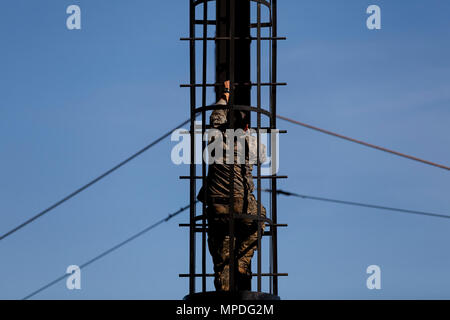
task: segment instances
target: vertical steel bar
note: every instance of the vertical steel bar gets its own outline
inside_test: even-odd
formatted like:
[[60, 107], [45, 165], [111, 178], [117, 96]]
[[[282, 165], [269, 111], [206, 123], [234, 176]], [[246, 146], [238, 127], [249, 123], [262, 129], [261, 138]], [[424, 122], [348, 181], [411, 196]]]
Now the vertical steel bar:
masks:
[[[202, 106], [206, 106], [206, 101], [207, 63], [207, 21], [207, 17], [208, 1], [203, 2], [203, 45], [202, 78]], [[202, 204], [202, 211], [203, 215], [202, 224], [202, 291], [206, 293], [206, 205], [205, 200]], [[203, 199], [206, 199], [207, 193], [206, 165], [206, 164], [202, 156], [202, 160], [203, 192]], [[206, 127], [206, 112], [204, 109], [202, 112], [202, 150], [205, 150], [206, 144], [203, 138], [205, 133]]]
[[257, 291], [261, 293], [261, 272], [262, 274], [261, 265], [261, 235], [260, 224], [262, 199], [261, 198], [261, 174], [260, 151], [260, 144], [261, 136], [260, 138], [261, 120], [261, 53], [261, 4], [259, 1], [257, 4], [257, 106], [258, 110], [257, 119], [257, 204], [258, 202], [257, 209], [258, 221], [257, 238], [258, 242], [257, 247], [257, 272], [258, 276], [257, 281]]
[[[273, 228], [271, 227], [272, 234], [270, 236], [270, 252], [269, 263], [270, 273], [273, 274], [273, 243], [272, 239], [273, 232]], [[273, 41], [271, 38], [269, 45], [269, 76], [268, 81], [271, 82], [272, 76], [272, 47]], [[269, 36], [271, 37], [273, 36], [272, 31], [272, 0], [270, 0], [269, 3], [270, 4], [269, 11], [270, 26], [269, 31], [270, 31]], [[269, 293], [273, 295], [273, 285], [274, 277], [270, 275], [269, 280]], [[269, 98], [270, 112], [272, 112], [272, 86], [269, 91]], [[273, 208], [272, 207], [272, 194], [270, 197], [270, 219], [272, 219]], [[272, 153], [273, 147], [272, 140], [270, 140], [270, 150]], [[272, 128], [272, 113], [271, 115], [269, 128]], [[272, 137], [272, 134], [269, 135]]]
[[190, 237], [189, 248], [190, 252], [189, 261], [189, 290], [190, 294], [195, 293], [195, 286], [196, 282], [195, 275], [196, 271], [195, 264], [196, 255], [195, 232], [196, 199], [196, 181], [194, 177], [196, 176], [195, 157], [195, 115], [196, 93], [196, 88], [192, 85], [196, 83], [195, 68], [196, 61], [195, 56], [195, 32], [195, 11], [194, 0], [190, 0], [190, 39], [190, 82], [191, 86], [190, 93], [190, 109], [191, 113], [190, 124], [190, 143], [191, 141], [190, 150], [191, 151], [190, 158], [190, 229]]
[[[235, 165], [234, 150], [231, 151], [232, 157], [232, 164], [230, 165], [231, 171], [230, 180], [230, 197], [229, 216], [230, 214], [229, 223], [229, 235], [230, 239], [229, 244], [229, 255], [230, 259], [229, 270], [229, 285], [230, 291], [236, 291], [235, 271], [236, 267], [235, 254], [235, 223], [234, 200], [234, 187]], [[235, 80], [234, 72], [235, 72], [235, 31], [235, 0], [229, 0], [229, 15], [230, 25], [229, 34], [230, 38], [229, 53], [229, 71], [231, 88], [234, 89], [233, 85]], [[234, 128], [235, 123], [234, 118], [234, 108], [232, 107], [229, 111], [231, 128]], [[231, 94], [229, 103], [233, 106], [234, 102], [234, 94]], [[234, 141], [227, 141], [227, 143], [232, 143], [234, 146]]]
[[[277, 179], [273, 178], [271, 182], [272, 212], [272, 220], [274, 224], [277, 224]], [[273, 266], [273, 273], [277, 274], [278, 270], [277, 227], [272, 227], [272, 236], [273, 258], [272, 262]], [[272, 84], [271, 87], [271, 114], [270, 125], [271, 129], [276, 129], [276, 94], [277, 86]], [[277, 78], [277, 40], [272, 40], [272, 71], [271, 73], [272, 77], [271, 82], [276, 84]], [[277, 37], [277, 0], [272, 0], [272, 37]], [[273, 293], [278, 296], [278, 275], [273, 276]], [[272, 143], [271, 155], [273, 159], [274, 152]]]

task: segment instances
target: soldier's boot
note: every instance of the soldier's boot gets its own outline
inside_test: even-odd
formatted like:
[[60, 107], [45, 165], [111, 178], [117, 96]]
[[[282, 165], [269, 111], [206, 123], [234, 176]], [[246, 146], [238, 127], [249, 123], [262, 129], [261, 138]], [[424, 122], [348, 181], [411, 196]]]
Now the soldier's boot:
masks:
[[239, 291], [250, 291], [251, 289], [251, 277], [252, 279], [250, 267], [247, 263], [242, 261], [242, 257], [239, 261], [238, 268], [237, 282], [237, 286]]

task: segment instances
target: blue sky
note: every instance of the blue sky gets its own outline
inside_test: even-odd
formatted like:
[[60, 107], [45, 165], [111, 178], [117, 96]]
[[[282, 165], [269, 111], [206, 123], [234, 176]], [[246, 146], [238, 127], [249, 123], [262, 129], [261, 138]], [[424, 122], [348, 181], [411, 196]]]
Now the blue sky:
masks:
[[[188, 1], [150, 1], [4, 0], [0, 7], [0, 153], [0, 233], [4, 233], [118, 163], [168, 130], [189, 117], [189, 92], [178, 85], [189, 81], [188, 44], [178, 39], [188, 35]], [[289, 39], [279, 44], [278, 79], [289, 83], [278, 90], [279, 114], [389, 148], [448, 165], [450, 157], [450, 60], [450, 26], [448, 1], [279, 0], [279, 34]], [[279, 201], [279, 221], [290, 225], [279, 233], [279, 269], [290, 277], [280, 279], [280, 296], [285, 299], [385, 299], [450, 298], [450, 257], [447, 246], [450, 239], [450, 221], [440, 219], [282, 197]], [[178, 176], [188, 174], [188, 166], [175, 166], [170, 160], [170, 151], [174, 144], [168, 139], [88, 190], [0, 243], [0, 299], [20, 299], [64, 273], [68, 265], [79, 265], [188, 203], [188, 181], [179, 181]], [[446, 171], [359, 146], [280, 121], [278, 128], [289, 130], [281, 138], [280, 173], [290, 177], [279, 184], [281, 189], [312, 195], [441, 213], [450, 215], [449, 178]], [[35, 296], [42, 299], [180, 299], [188, 292], [188, 281], [177, 276], [188, 271], [188, 232], [177, 225], [188, 221], [185, 213], [83, 270], [81, 290], [68, 291], [63, 281]], [[82, 12], [82, 30], [70, 31], [66, 28], [66, 8], [72, 4], [80, 5]], [[380, 5], [382, 12], [382, 30], [371, 31], [366, 28], [366, 8], [372, 4]], [[373, 264], [380, 265], [382, 274], [382, 290], [368, 290], [366, 268]]]

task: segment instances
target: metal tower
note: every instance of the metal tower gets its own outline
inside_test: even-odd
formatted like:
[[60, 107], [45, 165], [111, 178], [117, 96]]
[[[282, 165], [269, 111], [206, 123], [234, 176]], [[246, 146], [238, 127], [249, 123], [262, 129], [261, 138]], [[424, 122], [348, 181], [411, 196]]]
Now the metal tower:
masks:
[[[190, 0], [189, 38], [180, 38], [190, 43], [190, 83], [180, 86], [190, 88], [190, 175], [179, 178], [190, 180], [190, 224], [179, 224], [183, 227], [189, 227], [189, 273], [179, 277], [189, 277], [189, 294], [186, 299], [207, 296], [206, 288], [207, 278], [215, 275], [207, 272], [207, 233], [206, 204], [202, 205], [199, 211], [196, 205], [197, 180], [201, 180], [205, 187], [207, 182], [207, 164], [201, 158], [201, 174], [197, 175], [197, 168], [195, 160], [195, 134], [199, 132], [195, 125], [195, 119], [200, 113], [202, 122], [201, 131], [202, 137], [208, 127], [206, 123], [207, 112], [225, 107], [229, 109], [231, 116], [230, 123], [232, 128], [234, 121], [234, 111], [244, 111], [249, 116], [254, 115], [251, 128], [257, 131], [258, 151], [258, 160], [255, 166], [256, 198], [262, 204], [261, 181], [268, 178], [271, 191], [269, 213], [267, 218], [261, 217], [261, 206], [258, 206], [258, 214], [252, 218], [264, 222], [267, 228], [262, 233], [258, 227], [258, 237], [256, 254], [256, 273], [251, 274], [257, 278], [256, 292], [242, 294], [235, 291], [236, 258], [234, 244], [230, 240], [230, 293], [242, 299], [278, 299], [278, 276], [287, 276], [287, 273], [278, 273], [277, 229], [288, 225], [278, 224], [277, 209], [277, 179], [288, 177], [275, 174], [262, 175], [259, 156], [260, 132], [267, 130], [270, 134], [271, 148], [276, 141], [273, 135], [287, 132], [276, 129], [276, 101], [277, 87], [286, 83], [277, 83], [277, 41], [286, 39], [277, 35], [277, 0]], [[228, 106], [207, 105], [207, 90], [215, 87], [216, 101], [221, 95], [221, 84], [230, 79], [232, 92]], [[207, 83], [209, 50], [211, 41], [215, 42], [215, 83]], [[262, 258], [262, 237], [269, 237], [269, 270], [263, 273]], [[235, 220], [240, 218], [233, 210], [233, 191], [231, 186], [229, 234], [233, 240]], [[201, 242], [201, 266], [197, 269], [196, 248], [198, 234]], [[265, 276], [269, 281], [269, 292], [262, 293], [262, 280]], [[266, 57], [267, 80], [263, 82], [262, 57]], [[256, 107], [251, 104], [252, 90], [256, 86]], [[197, 82], [196, 71], [201, 62], [201, 81]], [[196, 291], [196, 278], [201, 278], [201, 291]], [[215, 18], [211, 20], [208, 16], [215, 4]], [[256, 72], [253, 77], [251, 71], [252, 61]], [[267, 98], [262, 97], [263, 89], [267, 89]], [[262, 127], [262, 117], [266, 117], [266, 126]], [[200, 107], [197, 101], [197, 92], [200, 91]], [[202, 151], [206, 146], [206, 142], [202, 140]], [[196, 55], [197, 51], [201, 52], [198, 59]], [[263, 14], [268, 21], [262, 21]], [[263, 45], [266, 51], [263, 56]], [[198, 43], [202, 44], [197, 48]]]

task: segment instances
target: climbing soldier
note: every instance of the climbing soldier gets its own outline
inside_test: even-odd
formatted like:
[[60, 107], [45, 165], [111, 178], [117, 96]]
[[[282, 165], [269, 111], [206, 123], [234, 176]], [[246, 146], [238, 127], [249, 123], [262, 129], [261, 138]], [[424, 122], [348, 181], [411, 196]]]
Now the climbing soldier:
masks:
[[[214, 284], [217, 291], [230, 291], [230, 241], [234, 241], [235, 254], [234, 259], [236, 267], [235, 280], [236, 290], [251, 290], [251, 260], [258, 243], [258, 224], [261, 234], [264, 230], [264, 224], [263, 220], [256, 220], [258, 212], [258, 203], [253, 195], [254, 187], [252, 175], [253, 164], [257, 161], [257, 138], [250, 135], [248, 115], [241, 111], [234, 112], [234, 125], [231, 129], [231, 113], [227, 107], [230, 96], [230, 81], [225, 81], [223, 93], [216, 105], [225, 107], [214, 110], [210, 117], [210, 126], [221, 134], [222, 139], [218, 148], [222, 148], [222, 156], [215, 154], [214, 161], [209, 166], [206, 189], [202, 187], [198, 195], [199, 200], [206, 203], [207, 209], [208, 231], [208, 246], [213, 259], [215, 279]], [[231, 239], [229, 232], [230, 204], [233, 203], [233, 213], [238, 216], [234, 224], [234, 239]], [[260, 163], [265, 162], [265, 146], [260, 144]], [[266, 209], [261, 205], [260, 214], [261, 219], [266, 217]], [[214, 141], [214, 136], [210, 141], [210, 146]]]

